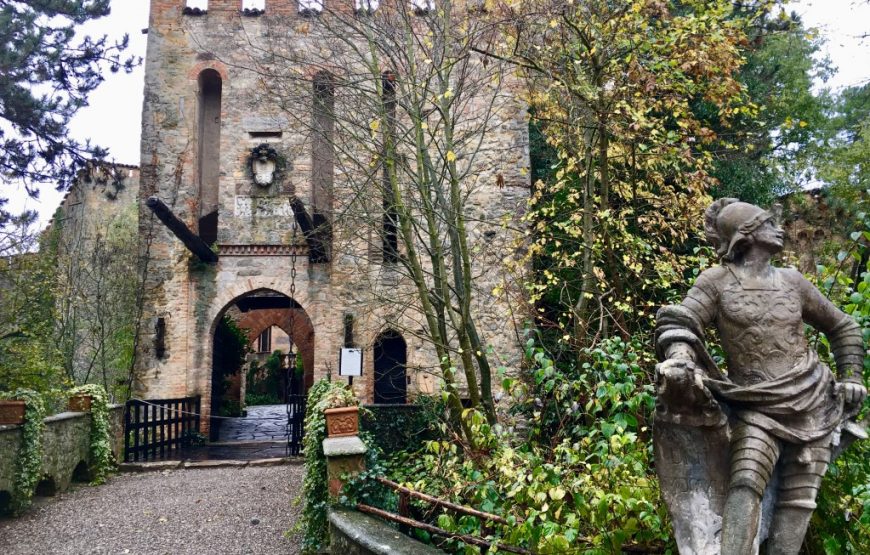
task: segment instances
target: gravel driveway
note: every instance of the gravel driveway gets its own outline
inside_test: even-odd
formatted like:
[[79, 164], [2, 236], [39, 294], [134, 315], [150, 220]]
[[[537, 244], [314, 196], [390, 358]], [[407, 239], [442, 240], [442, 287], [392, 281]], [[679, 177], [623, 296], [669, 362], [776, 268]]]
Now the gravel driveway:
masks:
[[187, 469], [113, 476], [107, 484], [97, 487], [82, 486], [39, 504], [19, 519], [0, 519], [0, 555], [32, 554], [298, 554], [299, 550], [298, 538], [285, 539], [284, 534], [298, 519], [302, 507], [294, 502], [301, 491], [304, 470], [301, 464], [267, 467]]

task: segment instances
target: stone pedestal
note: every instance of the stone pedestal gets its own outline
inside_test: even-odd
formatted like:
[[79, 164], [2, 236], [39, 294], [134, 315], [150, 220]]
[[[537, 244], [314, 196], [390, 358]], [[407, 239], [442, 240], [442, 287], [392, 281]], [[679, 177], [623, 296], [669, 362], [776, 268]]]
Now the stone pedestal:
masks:
[[337, 500], [344, 484], [343, 475], [355, 475], [365, 469], [365, 455], [367, 448], [358, 436], [352, 436], [328, 438], [323, 441], [323, 448], [327, 461], [327, 473], [329, 494], [333, 501]]

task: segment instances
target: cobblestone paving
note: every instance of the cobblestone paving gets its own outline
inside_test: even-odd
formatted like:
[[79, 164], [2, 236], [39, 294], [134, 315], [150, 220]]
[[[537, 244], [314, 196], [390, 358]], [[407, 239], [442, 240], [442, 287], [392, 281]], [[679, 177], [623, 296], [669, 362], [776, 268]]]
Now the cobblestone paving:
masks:
[[213, 443], [198, 447], [192, 447], [181, 452], [177, 458], [185, 460], [197, 461], [212, 460], [250, 460], [276, 458], [284, 458], [287, 454], [287, 446], [286, 441], [263, 441], [220, 443]]
[[259, 406], [252, 406], [247, 408], [247, 417], [221, 420], [218, 441], [233, 441], [286, 440], [287, 436], [287, 420], [286, 405], [263, 405]]
[[219, 554], [300, 554], [298, 538], [286, 538], [284, 533], [294, 525], [302, 509], [292, 501], [300, 494], [304, 471], [300, 464], [270, 467], [192, 469], [117, 475], [101, 487], [82, 486], [42, 502], [18, 519], [0, 519], [0, 555], [79, 555], [102, 554], [156, 555]]

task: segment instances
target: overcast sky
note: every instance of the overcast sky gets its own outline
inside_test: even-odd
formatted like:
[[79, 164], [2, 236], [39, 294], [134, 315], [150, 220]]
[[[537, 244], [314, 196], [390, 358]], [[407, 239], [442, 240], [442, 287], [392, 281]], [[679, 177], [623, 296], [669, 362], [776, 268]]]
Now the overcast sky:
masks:
[[[80, 139], [90, 138], [94, 143], [110, 148], [110, 159], [120, 163], [138, 165], [143, 91], [143, 70], [140, 66], [131, 74], [108, 75], [106, 81], [90, 96], [90, 106], [80, 111], [71, 124], [72, 135]], [[788, 3], [788, 9], [799, 13], [807, 26], [817, 28], [827, 41], [824, 53], [829, 56], [838, 70], [836, 74], [825, 86], [835, 89], [870, 82], [870, 40], [860, 40], [861, 35], [870, 33], [870, 3], [866, 0], [801, 0]], [[149, 0], [112, 0], [112, 12], [110, 16], [84, 26], [82, 32], [97, 35], [107, 34], [111, 37], [119, 37], [125, 33], [130, 35], [129, 54], [145, 57], [146, 35], [141, 33], [148, 25]], [[30, 199], [22, 189], [9, 192], [10, 198], [8, 208], [14, 212], [27, 208], [39, 211], [41, 225], [45, 225], [58, 205], [63, 195], [49, 186], [42, 188], [39, 199]]]

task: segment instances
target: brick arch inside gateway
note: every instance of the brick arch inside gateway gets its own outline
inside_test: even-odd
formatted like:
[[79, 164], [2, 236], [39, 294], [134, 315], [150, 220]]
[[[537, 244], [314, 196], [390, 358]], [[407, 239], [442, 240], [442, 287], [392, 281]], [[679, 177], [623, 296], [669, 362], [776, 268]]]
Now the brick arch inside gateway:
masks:
[[[278, 327], [288, 335], [302, 361], [303, 369], [303, 380], [305, 392], [313, 383], [315, 337], [314, 327], [308, 313], [293, 299], [277, 291], [266, 289], [258, 289], [236, 298], [225, 306], [218, 315], [217, 321], [228, 315], [245, 331], [249, 344], [253, 344], [264, 331], [274, 326]], [[228, 391], [219, 399], [211, 399], [211, 405], [215, 400], [218, 406], [224, 401], [231, 399], [241, 402], [244, 395], [244, 388], [241, 384], [242, 369], [230, 382]], [[212, 383], [211, 392], [214, 397], [217, 391]], [[215, 371], [213, 359], [212, 374]]]

